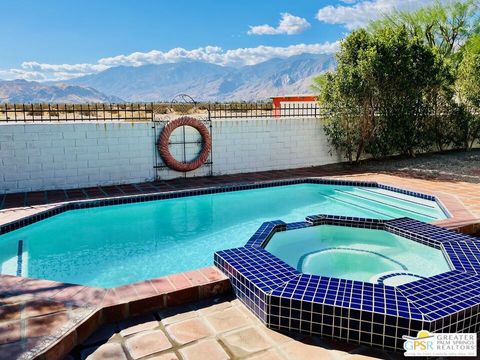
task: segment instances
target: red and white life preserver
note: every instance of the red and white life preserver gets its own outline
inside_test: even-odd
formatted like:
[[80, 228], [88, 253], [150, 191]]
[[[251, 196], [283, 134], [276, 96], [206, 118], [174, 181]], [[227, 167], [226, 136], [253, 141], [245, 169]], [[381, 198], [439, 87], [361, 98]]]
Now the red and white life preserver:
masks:
[[[186, 116], [183, 116], [167, 123], [161, 133], [157, 145], [161, 157], [167, 166], [172, 169], [183, 172], [193, 171], [203, 165], [208, 158], [211, 150], [211, 137], [208, 128], [200, 121], [194, 118]], [[182, 162], [175, 159], [170, 152], [169, 147], [169, 139], [173, 131], [177, 128], [182, 126], [190, 126], [196, 129], [200, 134], [202, 138], [202, 148], [198, 157], [191, 161], [187, 162]]]

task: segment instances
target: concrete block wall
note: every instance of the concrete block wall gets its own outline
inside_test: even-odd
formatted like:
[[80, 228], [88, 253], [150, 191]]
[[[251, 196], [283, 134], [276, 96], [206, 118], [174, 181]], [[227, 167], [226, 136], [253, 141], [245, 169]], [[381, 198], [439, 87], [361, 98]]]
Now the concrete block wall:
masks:
[[262, 119], [250, 119], [226, 120], [214, 123], [213, 134], [214, 174], [225, 174], [295, 168], [322, 165], [341, 161], [339, 156], [330, 156], [328, 142], [323, 129], [323, 120], [311, 118], [264, 118]]
[[[150, 181], [156, 178], [169, 179], [185, 175], [168, 169], [154, 169], [156, 162], [156, 141], [152, 123], [98, 123], [84, 122], [80, 123], [0, 124], [0, 193], [73, 188]], [[329, 146], [323, 130], [322, 120], [310, 118], [277, 118], [273, 119], [235, 119], [215, 120], [212, 124], [213, 147], [212, 154], [214, 175], [314, 166], [339, 162], [341, 157], [329, 155]], [[195, 143], [186, 147], [186, 159], [191, 160], [200, 149]], [[171, 145], [171, 152], [178, 160], [183, 160], [183, 146]], [[206, 167], [187, 173], [187, 177], [207, 175], [210, 169]], [[187, 141], [198, 140], [199, 135], [193, 128], [186, 128]], [[178, 130], [172, 134], [171, 142], [179, 141], [184, 138], [182, 132]], [[157, 123], [156, 135], [162, 130]]]
[[9, 124], [0, 125], [0, 192], [6, 193], [10, 192], [73, 188], [147, 181], [154, 178], [153, 165], [155, 153], [152, 124], [147, 123], [118, 123]]

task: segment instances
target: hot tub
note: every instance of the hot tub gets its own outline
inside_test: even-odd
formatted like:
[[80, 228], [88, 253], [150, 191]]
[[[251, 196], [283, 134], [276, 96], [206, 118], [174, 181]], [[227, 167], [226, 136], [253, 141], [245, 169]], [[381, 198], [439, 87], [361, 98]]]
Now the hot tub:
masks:
[[480, 240], [429, 224], [407, 218], [388, 220], [354, 218], [342, 216], [318, 215], [307, 217], [306, 221], [287, 224], [279, 220], [264, 223], [242, 247], [216, 252], [215, 265], [230, 278], [235, 294], [262, 322], [272, 329], [319, 335], [389, 350], [402, 351], [405, 337], [414, 338], [422, 331], [446, 333], [480, 332]]
[[383, 230], [340, 226], [336, 225], [319, 226], [309, 227], [275, 233], [264, 247], [268, 251], [302, 273], [375, 283], [384, 282], [397, 285], [442, 273], [450, 270], [449, 264], [441, 250]]

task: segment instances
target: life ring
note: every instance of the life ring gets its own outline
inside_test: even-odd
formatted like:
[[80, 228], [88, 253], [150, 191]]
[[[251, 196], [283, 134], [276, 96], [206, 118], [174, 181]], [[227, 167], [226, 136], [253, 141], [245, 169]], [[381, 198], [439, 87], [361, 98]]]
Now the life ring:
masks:
[[[172, 169], [177, 171], [186, 172], [194, 170], [203, 165], [208, 158], [211, 150], [211, 137], [208, 128], [200, 121], [192, 117], [184, 116], [171, 121], [166, 124], [161, 133], [157, 145], [161, 157], [167, 166]], [[187, 162], [182, 162], [175, 159], [170, 152], [169, 147], [169, 139], [173, 131], [177, 128], [182, 126], [190, 126], [196, 129], [200, 134], [202, 138], [202, 149], [198, 157], [191, 161]]]

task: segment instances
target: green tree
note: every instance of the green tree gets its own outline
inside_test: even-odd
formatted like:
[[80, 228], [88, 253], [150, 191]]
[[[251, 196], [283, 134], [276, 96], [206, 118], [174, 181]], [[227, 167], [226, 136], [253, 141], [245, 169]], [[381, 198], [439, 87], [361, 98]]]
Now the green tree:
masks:
[[463, 56], [462, 45], [471, 37], [480, 31], [479, 18], [479, 0], [463, 0], [461, 1], [452, 1], [447, 3], [438, 1], [432, 5], [412, 12], [404, 11], [396, 11], [369, 25], [369, 29], [372, 33], [382, 28], [405, 29], [411, 37], [416, 37], [433, 50], [437, 58], [437, 62], [442, 70], [434, 74], [436, 78], [436, 86], [430, 88], [430, 92], [427, 96], [425, 104], [428, 114], [422, 123], [424, 146], [426, 150], [430, 145], [441, 151], [447, 148], [452, 144], [458, 145], [458, 128], [461, 123], [465, 127], [466, 119], [457, 117], [466, 112], [459, 110], [459, 105], [455, 101], [455, 80]]
[[458, 74], [456, 85], [457, 92], [460, 103], [463, 108], [461, 112], [462, 117], [459, 120], [459, 126], [460, 132], [458, 141], [465, 149], [469, 149], [473, 147], [476, 141], [480, 141], [480, 35], [475, 35], [470, 38], [462, 48], [462, 60], [459, 65]]
[[337, 55], [337, 68], [335, 72], [323, 74], [314, 80], [314, 88], [319, 94], [319, 101], [327, 112], [325, 131], [333, 147], [342, 152], [349, 161], [358, 161], [363, 153], [365, 145], [371, 135], [374, 106], [373, 101], [373, 85], [368, 83], [368, 76], [364, 73], [369, 71], [365, 66], [365, 59], [373, 49], [371, 43], [371, 36], [364, 30], [352, 32], [341, 45], [341, 50]]
[[397, 29], [402, 28], [406, 29], [410, 36], [419, 38], [427, 45], [436, 51], [440, 56], [447, 58], [456, 58], [457, 51], [473, 34], [478, 33], [480, 29], [479, 20], [479, 0], [469, 0], [453, 1], [445, 3], [437, 0], [433, 5], [423, 7], [415, 11], [396, 11], [386, 15], [381, 19], [370, 24], [369, 29], [374, 32], [381, 28], [392, 28]]
[[371, 33], [361, 29], [353, 32], [342, 41], [340, 50], [337, 56], [337, 68], [335, 72], [324, 75], [314, 80], [319, 94], [319, 102], [332, 114], [326, 122], [325, 130], [333, 146], [343, 151], [348, 158], [358, 161], [365, 151], [375, 157], [380, 157], [395, 153], [414, 155], [416, 150], [424, 145], [422, 134], [424, 119], [428, 113], [424, 100], [433, 87], [439, 86], [436, 74], [443, 71], [433, 51], [416, 37], [412, 38], [405, 28], [380, 28]]
[[330, 113], [324, 128], [333, 146], [343, 152], [351, 161], [360, 159], [364, 153], [377, 157], [398, 154], [414, 156], [417, 151], [444, 150], [453, 146], [467, 149], [472, 147], [480, 137], [479, 57], [480, 41], [480, 0], [461, 0], [444, 3], [440, 1], [416, 11], [396, 11], [369, 25], [366, 30], [361, 29], [353, 32], [342, 42], [340, 51], [337, 55], [338, 66], [336, 70], [315, 80], [320, 102]]

